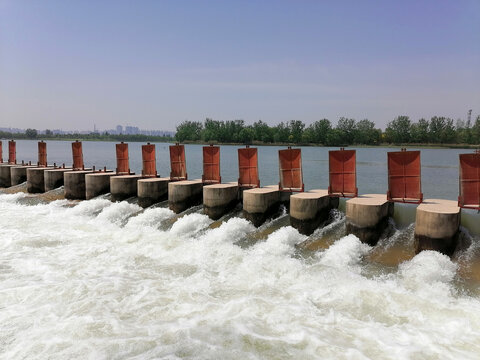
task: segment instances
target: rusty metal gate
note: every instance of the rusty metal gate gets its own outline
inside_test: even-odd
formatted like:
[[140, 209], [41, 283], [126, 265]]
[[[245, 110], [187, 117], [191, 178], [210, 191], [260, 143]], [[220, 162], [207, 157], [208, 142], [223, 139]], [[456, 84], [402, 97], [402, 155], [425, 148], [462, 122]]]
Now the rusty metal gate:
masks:
[[413, 203], [417, 204], [421, 203], [423, 199], [423, 195], [421, 191], [421, 170], [420, 151], [407, 151], [403, 149], [398, 152], [388, 152], [388, 186], [387, 199], [390, 201], [408, 203]]
[[258, 163], [257, 148], [250, 148], [247, 144], [247, 147], [238, 149], [239, 173], [238, 186], [246, 188], [253, 188], [260, 187], [260, 183], [258, 169]]
[[459, 179], [459, 190], [458, 205], [463, 208], [480, 210], [480, 151], [477, 150], [475, 153], [467, 154], [460, 154], [459, 157], [460, 164]]
[[170, 178], [171, 181], [187, 180], [188, 176], [186, 170], [185, 150], [184, 145], [177, 144], [169, 146], [170, 156], [170, 163], [171, 167]]
[[156, 165], [156, 161], [155, 146], [154, 144], [147, 143], [146, 145], [142, 145], [142, 161], [143, 163], [142, 176], [149, 177], [157, 177]]
[[279, 150], [279, 173], [280, 177], [279, 188], [280, 191], [297, 192], [303, 192], [304, 190], [302, 167], [301, 149], [293, 149], [289, 146], [288, 149], [283, 150]]
[[8, 163], [11, 164], [16, 164], [16, 143], [13, 139], [8, 142], [9, 146], [9, 152]]
[[43, 166], [43, 167], [47, 166], [47, 147], [45, 142], [41, 141], [39, 142], [38, 143], [38, 166]]
[[73, 142], [72, 145], [73, 166], [73, 170], [80, 170], [84, 169], [83, 156], [82, 146], [82, 142], [78, 141]]
[[220, 168], [220, 147], [211, 145], [203, 147], [203, 172], [202, 179], [203, 183], [208, 184], [214, 184], [221, 183]]
[[117, 161], [116, 174], [121, 175], [130, 175], [129, 161], [128, 144], [123, 142], [119, 143], [121, 144], [116, 144], [116, 159]]
[[358, 189], [356, 183], [356, 150], [345, 150], [342, 148], [339, 150], [329, 151], [329, 184], [328, 193], [333, 196], [348, 197], [354, 197], [358, 196]]

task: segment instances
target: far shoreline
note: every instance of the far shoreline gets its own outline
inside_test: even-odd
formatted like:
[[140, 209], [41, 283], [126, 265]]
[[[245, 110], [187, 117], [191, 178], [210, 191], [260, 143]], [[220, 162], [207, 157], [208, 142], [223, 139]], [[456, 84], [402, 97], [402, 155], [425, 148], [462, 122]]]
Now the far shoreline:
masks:
[[[418, 143], [405, 143], [399, 144], [383, 143], [376, 145], [357, 144], [343, 145], [342, 144], [329, 146], [321, 144], [309, 143], [283, 143], [279, 142], [275, 143], [265, 143], [255, 141], [249, 144], [232, 142], [204, 141], [185, 141], [181, 144], [190, 145], [210, 145], [247, 146], [284, 146], [317, 147], [321, 147], [336, 148], [340, 147], [351, 148], [407, 148], [444, 149], [480, 149], [480, 145], [466, 144], [440, 144]], [[67, 141], [104, 142], [137, 142], [144, 143], [148, 142], [155, 143], [169, 143], [174, 144], [179, 142], [174, 139], [166, 139], [150, 138], [138, 140], [136, 139], [123, 139], [119, 138], [115, 139], [110, 138], [106, 139], [100, 139], [81, 137], [62, 138], [42, 137], [40, 136], [35, 139], [15, 138], [14, 136], [12, 140], [45, 141]], [[11, 140], [11, 138], [3, 138], [0, 140]]]

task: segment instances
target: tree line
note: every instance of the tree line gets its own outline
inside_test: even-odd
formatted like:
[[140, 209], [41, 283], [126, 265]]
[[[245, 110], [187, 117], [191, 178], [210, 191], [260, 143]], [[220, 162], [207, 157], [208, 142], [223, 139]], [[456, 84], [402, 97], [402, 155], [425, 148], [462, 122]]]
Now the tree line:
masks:
[[341, 117], [335, 126], [327, 119], [321, 119], [307, 126], [301, 120], [292, 120], [271, 126], [260, 120], [250, 125], [246, 125], [244, 120], [221, 121], [207, 118], [204, 122], [192, 121], [185, 121], [177, 126], [175, 138], [180, 142], [197, 142], [242, 143], [246, 144], [257, 143], [271, 144], [273, 143], [314, 144], [330, 146], [355, 145], [404, 144], [480, 144], [480, 114], [473, 123], [460, 119], [456, 121], [448, 117], [434, 116], [430, 120], [422, 119], [414, 122], [407, 116], [399, 116], [387, 124], [385, 132], [376, 127], [375, 123], [367, 119], [357, 121], [351, 118]]
[[110, 134], [107, 132], [100, 133], [96, 132], [85, 134], [76, 133], [66, 134], [55, 134], [50, 130], [46, 130], [44, 134], [39, 134], [37, 130], [29, 128], [24, 133], [15, 133], [0, 131], [0, 139], [27, 139], [31, 140], [35, 139], [42, 140], [75, 140], [98, 141], [113, 141], [136, 142], [172, 142], [174, 139], [170, 136], [158, 136], [138, 134], [133, 135], [125, 134]]
[[28, 129], [23, 133], [0, 132], [0, 138], [13, 139], [75, 140], [143, 142], [171, 142], [175, 140], [179, 142], [186, 142], [260, 144], [309, 144], [331, 146], [364, 145], [397, 144], [459, 144], [480, 145], [480, 114], [474, 122], [460, 119], [456, 121], [447, 117], [435, 116], [428, 120], [422, 118], [414, 122], [407, 116], [399, 116], [387, 124], [385, 131], [376, 127], [375, 123], [367, 119], [357, 121], [351, 118], [341, 117], [335, 126], [329, 119], [321, 119], [307, 126], [301, 120], [292, 120], [271, 126], [260, 120], [250, 125], [245, 124], [244, 120], [221, 121], [207, 118], [204, 122], [194, 121], [185, 121], [177, 126], [175, 138], [168, 136], [134, 135], [122, 135], [94, 132], [87, 134], [55, 134], [47, 129], [45, 134], [40, 134], [34, 129]]

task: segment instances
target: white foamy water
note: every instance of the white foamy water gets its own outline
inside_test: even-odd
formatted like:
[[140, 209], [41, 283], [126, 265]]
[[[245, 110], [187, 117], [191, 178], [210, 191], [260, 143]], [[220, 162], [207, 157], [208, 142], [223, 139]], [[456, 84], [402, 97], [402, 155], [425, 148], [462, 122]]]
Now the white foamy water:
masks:
[[232, 218], [212, 230], [210, 220], [203, 214], [191, 213], [173, 222], [175, 215], [166, 208], [151, 208], [143, 211], [136, 205], [124, 202], [114, 204], [104, 199], [85, 201], [73, 207], [66, 201], [56, 201], [48, 204], [26, 205], [20, 202], [24, 194], [0, 195], [0, 356], [5, 359], [85, 359], [309, 359], [313, 358], [368, 359], [478, 359], [480, 355], [480, 299], [460, 291], [456, 285], [457, 265], [444, 255], [427, 251], [402, 264], [395, 270], [373, 275], [366, 271], [365, 257], [373, 250], [351, 235], [339, 239], [329, 248], [305, 257], [294, 246], [308, 239], [289, 226], [281, 228], [250, 246], [241, 247], [242, 240], [257, 230], [243, 218]]

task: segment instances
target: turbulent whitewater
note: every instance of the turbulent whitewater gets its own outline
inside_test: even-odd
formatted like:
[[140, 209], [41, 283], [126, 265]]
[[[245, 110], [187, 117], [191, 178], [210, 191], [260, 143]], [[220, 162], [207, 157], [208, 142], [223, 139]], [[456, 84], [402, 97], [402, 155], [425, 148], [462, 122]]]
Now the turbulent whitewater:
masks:
[[[335, 237], [332, 229], [328, 245], [311, 251], [296, 245], [310, 240], [280, 220], [257, 229], [238, 215], [213, 224], [199, 209], [179, 217], [165, 207], [154, 207], [144, 210], [130, 202], [113, 203], [104, 197], [78, 203], [64, 200], [32, 202], [24, 193], [0, 195], [0, 357], [7, 359], [37, 358], [62, 359], [82, 358], [99, 359], [214, 359], [309, 359], [313, 358], [382, 359], [478, 359], [480, 355], [480, 298], [477, 282], [466, 281], [459, 273], [460, 262], [428, 250], [395, 266], [376, 263], [373, 256], [381, 248], [396, 247], [387, 241], [373, 248], [363, 244], [353, 235]], [[389, 241], [399, 241], [397, 232]], [[330, 227], [341, 227], [341, 219]]]

